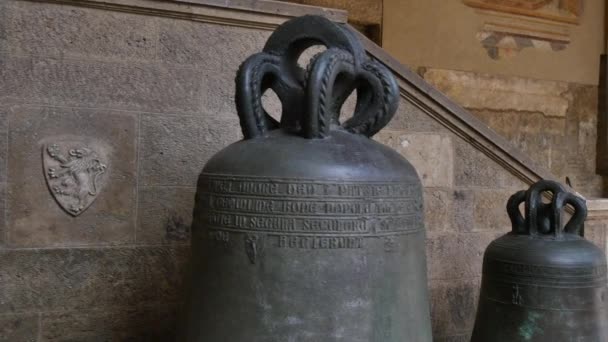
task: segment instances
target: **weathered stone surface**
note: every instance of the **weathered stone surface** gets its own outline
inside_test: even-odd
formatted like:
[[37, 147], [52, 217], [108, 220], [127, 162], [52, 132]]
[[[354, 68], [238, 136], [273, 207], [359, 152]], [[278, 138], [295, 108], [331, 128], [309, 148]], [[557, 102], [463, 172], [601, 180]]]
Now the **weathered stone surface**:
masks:
[[6, 7], [6, 37], [9, 53], [20, 54], [31, 54], [48, 56], [85, 58], [154, 59], [155, 55], [157, 31], [156, 31], [155, 18], [118, 12], [57, 5], [49, 5], [32, 2], [10, 2]]
[[6, 12], [7, 12], [6, 8], [7, 4], [4, 2], [0, 2], [0, 53], [2, 53], [6, 51], [7, 47], [7, 26], [6, 28], [7, 19]]
[[382, 19], [382, 1], [378, 0], [287, 0], [291, 2], [308, 5], [342, 9], [348, 11], [348, 21], [360, 24], [369, 25], [381, 25]]
[[175, 341], [178, 312], [176, 305], [170, 304], [162, 307], [136, 307], [125, 309], [113, 309], [94, 311], [76, 311], [64, 313], [53, 313], [41, 315], [41, 341], [47, 342], [90, 341]]
[[454, 143], [455, 152], [454, 161], [454, 185], [458, 187], [475, 187], [498, 188], [528, 188], [525, 184], [475, 148], [463, 141], [455, 140]]
[[467, 109], [478, 109], [511, 110], [523, 112], [539, 112], [549, 117], [564, 117], [572, 100], [567, 94], [568, 84], [563, 82], [550, 81], [516, 77], [509, 77], [450, 70], [430, 69], [423, 74], [425, 79], [439, 90]]
[[137, 247], [78, 249], [28, 249], [0, 251], [0, 279], [4, 283], [0, 288], [0, 313], [38, 310], [55, 311], [84, 310], [145, 305], [161, 305], [180, 301], [184, 274], [184, 258], [189, 254], [176, 248], [158, 247]]
[[452, 215], [452, 196], [451, 191], [443, 189], [431, 188], [424, 188], [424, 195], [425, 225], [427, 232], [439, 232], [448, 230], [452, 225], [451, 219]]
[[[281, 118], [282, 114], [282, 104], [278, 96], [272, 89], [268, 89], [261, 97], [262, 101], [262, 106], [269, 116], [270, 116], [279, 122]], [[346, 104], [342, 107], [346, 110], [348, 109], [345, 108]]]
[[7, 114], [8, 110], [6, 108], [0, 107], [0, 183], [8, 181], [6, 176], [7, 170], [7, 158], [8, 146], [7, 142], [8, 138], [8, 133]]
[[474, 233], [429, 233], [427, 239], [427, 262], [429, 278], [431, 281], [457, 279], [464, 279], [480, 277], [483, 255], [487, 245], [499, 235], [493, 232], [476, 232]]
[[[538, 165], [546, 168], [564, 182], [567, 176], [576, 190], [587, 196], [601, 196], [601, 179], [596, 174], [597, 108], [597, 87], [559, 82], [535, 80], [531, 79], [446, 70], [430, 69], [423, 74], [426, 79], [461, 105], [468, 109], [491, 128], [511, 142], [514, 146], [532, 158]], [[456, 159], [456, 186], [489, 186], [489, 177], [496, 173], [494, 167], [477, 166], [483, 161], [461, 160], [461, 155], [457, 145]], [[501, 172], [496, 181], [502, 187], [512, 185], [510, 181], [504, 182], [507, 172]]]
[[585, 223], [584, 230], [585, 238], [592, 242], [602, 249], [606, 252], [607, 234], [608, 228], [608, 224], [607, 220], [587, 220]]
[[[13, 107], [10, 114], [11, 130], [9, 140], [9, 172], [11, 176], [8, 199], [9, 217], [9, 235], [8, 242], [11, 246], [32, 247], [41, 247], [98, 244], [116, 244], [132, 242], [134, 233], [136, 169], [136, 140], [137, 124], [135, 116], [127, 113], [94, 110], [49, 108], [45, 107], [19, 106]], [[105, 186], [93, 204], [84, 212], [75, 218], [63, 211], [55, 201], [46, 184], [41, 157], [43, 145], [56, 142], [65, 138], [73, 138], [92, 148], [103, 150], [108, 156]]]
[[45, 310], [84, 310], [92, 308], [117, 307], [144, 305], [160, 305], [181, 300], [183, 270], [178, 264], [175, 249], [167, 247], [128, 247], [130, 248], [74, 249], [44, 250], [38, 253], [40, 288], [38, 294]]
[[154, 244], [163, 243], [189, 243], [193, 207], [196, 188], [176, 187], [144, 187], [139, 190], [138, 223], [136, 238], [138, 243]]
[[596, 162], [596, 158], [587, 158], [596, 155], [597, 137], [597, 122], [593, 120], [588, 121], [581, 121], [579, 122], [577, 139], [578, 143], [578, 150], [581, 156], [588, 156], [583, 159], [583, 166], [586, 173], [591, 175], [595, 172]]
[[434, 336], [449, 336], [472, 331], [478, 301], [480, 278], [473, 278], [471, 279], [452, 281], [438, 281], [431, 284], [430, 289], [431, 313]]
[[33, 66], [30, 59], [24, 58], [11, 58], [8, 54], [0, 53], [0, 99], [4, 101], [15, 99], [24, 99], [33, 86]]
[[565, 122], [563, 118], [549, 118], [544, 116], [540, 113], [521, 113], [514, 111], [503, 111], [473, 110], [474, 114], [483, 121], [491, 128], [508, 140], [516, 147], [529, 156], [540, 165], [548, 169], [551, 169], [554, 173], [565, 165], [565, 161], [560, 163], [559, 156], [564, 153], [559, 150], [561, 147], [558, 141], [564, 142]]
[[453, 212], [450, 220], [454, 230], [461, 232], [470, 232], [475, 230], [475, 215], [474, 211], [475, 203], [475, 196], [473, 190], [465, 189], [455, 189], [452, 193], [452, 198]]
[[409, 101], [407, 100], [401, 99], [397, 112], [385, 129], [398, 130], [402, 130], [410, 133], [414, 132], [421, 133], [448, 133], [448, 130], [438, 122], [422, 111]]
[[235, 82], [236, 72], [203, 71], [204, 75], [201, 87], [202, 91], [202, 105], [204, 113], [217, 117], [236, 119], [237, 115], [234, 98], [235, 94]]
[[511, 230], [511, 224], [506, 211], [506, 203], [510, 196], [517, 191], [526, 189], [522, 187], [521, 189], [498, 190], [490, 189], [477, 189], [473, 190], [467, 189], [457, 189], [453, 191], [453, 203], [454, 209], [451, 221], [455, 229], [461, 232], [482, 231], [492, 230], [492, 231], [505, 233]]
[[451, 187], [453, 183], [453, 175], [454, 155], [451, 137], [435, 134], [407, 134], [401, 131], [382, 130], [374, 138], [386, 145], [391, 147], [400, 153], [414, 165], [422, 182], [425, 187]]
[[575, 189], [588, 197], [599, 197], [604, 195], [601, 190], [602, 188], [602, 182], [600, 178], [596, 173], [598, 129], [598, 90], [596, 86], [588, 86], [571, 84], [570, 88], [574, 101], [566, 118], [566, 139], [562, 138], [561, 143], [556, 138], [554, 142], [555, 146], [563, 146], [560, 151], [563, 155], [567, 156], [567, 167], [559, 175], [564, 177], [569, 176]]
[[511, 141], [516, 141], [522, 133], [527, 134], [558, 135], [563, 136], [566, 128], [565, 122], [563, 118], [549, 118], [544, 116], [540, 113], [521, 113], [516, 111], [502, 110], [504, 111], [490, 110], [477, 110], [475, 109], [470, 111], [499, 134]]
[[[555, 155], [561, 154], [560, 147], [559, 145], [551, 144], [552, 137], [536, 133], [526, 133], [522, 132], [517, 138], [513, 140], [513, 144], [521, 151], [532, 157], [533, 160], [539, 165], [547, 169], [556, 168], [556, 165], [552, 165], [559, 160]], [[561, 138], [559, 136], [555, 136], [557, 141]]]
[[240, 136], [240, 130], [236, 116], [232, 119], [226, 120], [209, 116], [187, 117], [181, 117], [146, 115], [142, 117], [141, 129], [140, 166], [140, 185], [148, 186], [175, 185], [191, 187], [195, 187], [197, 178], [205, 163], [211, 156], [227, 145], [238, 140]]
[[235, 72], [240, 64], [250, 55], [257, 52], [261, 52], [267, 38], [272, 32], [266, 31], [242, 28], [234, 28], [227, 26], [160, 18], [159, 23], [159, 57], [163, 62], [180, 64], [195, 65], [205, 69], [223, 72], [230, 71]]
[[9, 250], [0, 249], [0, 314], [20, 312], [30, 312], [41, 308], [40, 279], [40, 267], [38, 253], [29, 250], [25, 251]]
[[232, 75], [235, 75], [241, 63], [254, 53], [261, 52], [268, 38], [272, 32], [254, 29], [249, 29], [230, 26], [225, 26], [223, 39], [219, 43], [216, 48], [221, 52], [224, 62], [222, 72]]
[[501, 233], [508, 233], [511, 229], [511, 222], [506, 211], [506, 204], [511, 195], [520, 190], [526, 189], [521, 187], [521, 189], [505, 190], [476, 190], [474, 193], [474, 207], [473, 209], [475, 230], [492, 230]]
[[569, 83], [569, 89], [570, 95], [573, 100], [573, 102], [568, 116], [575, 116], [578, 121], [588, 122], [593, 121], [597, 121], [598, 117], [598, 87], [594, 85], [586, 85], [573, 83]]
[[0, 341], [5, 342], [17, 342], [21, 341], [26, 342], [32, 342], [37, 341], [39, 321], [37, 314], [30, 314], [16, 315], [10, 314], [8, 315], [0, 315]]
[[0, 183], [0, 247], [2, 247], [6, 242], [7, 229], [6, 218], [6, 183]]
[[167, 113], [200, 113], [203, 109], [202, 98], [204, 94], [203, 84], [203, 75], [201, 71], [185, 68], [172, 67], [160, 64], [148, 63], [93, 62], [63, 59], [18, 57], [12, 58], [0, 54], [0, 67], [7, 69], [1, 71], [0, 88], [0, 96], [32, 103], [75, 106]]

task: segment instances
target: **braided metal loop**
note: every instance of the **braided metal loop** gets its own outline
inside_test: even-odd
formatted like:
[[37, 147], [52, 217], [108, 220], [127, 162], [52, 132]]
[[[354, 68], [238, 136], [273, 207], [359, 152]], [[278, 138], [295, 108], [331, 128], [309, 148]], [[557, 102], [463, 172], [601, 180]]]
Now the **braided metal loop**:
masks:
[[[568, 191], [558, 182], [547, 180], [542, 180], [532, 185], [527, 191], [520, 191], [511, 196], [507, 204], [507, 210], [512, 222], [512, 232], [518, 234], [523, 234], [535, 236], [544, 236], [548, 235], [559, 238], [565, 234], [571, 234], [582, 235], [582, 227], [587, 214], [587, 209], [584, 199]], [[569, 221], [564, 224], [562, 218], [564, 210], [567, 205], [574, 207], [574, 213]], [[548, 204], [543, 202], [543, 193], [549, 193], [551, 196], [551, 200]], [[522, 216], [518, 206], [522, 203], [525, 203], [525, 217]]]
[[[239, 69], [236, 81], [236, 105], [244, 135], [246, 139], [266, 136], [269, 131], [280, 127], [295, 131], [308, 138], [326, 138], [332, 129], [339, 129], [371, 137], [389, 122], [397, 109], [399, 94], [397, 83], [391, 73], [382, 65], [368, 58], [363, 47], [354, 34], [345, 26], [334, 23], [323, 17], [317, 16], [304, 16], [285, 22], [269, 38], [262, 52], [249, 57]], [[281, 101], [283, 109], [280, 123], [270, 117], [262, 106], [261, 97], [267, 89], [273, 89]], [[340, 126], [339, 119], [340, 110], [348, 95], [357, 90], [357, 102], [353, 116]], [[299, 66], [297, 61], [302, 52], [314, 45], [324, 45], [327, 49], [314, 57], [306, 71]]]

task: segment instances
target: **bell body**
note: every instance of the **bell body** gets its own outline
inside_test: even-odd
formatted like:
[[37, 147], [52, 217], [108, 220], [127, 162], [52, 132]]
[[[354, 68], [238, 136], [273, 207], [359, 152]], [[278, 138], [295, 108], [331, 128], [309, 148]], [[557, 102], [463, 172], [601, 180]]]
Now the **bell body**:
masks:
[[603, 252], [596, 246], [582, 238], [574, 235], [567, 240], [555, 241], [531, 238], [524, 235], [506, 235], [493, 242], [488, 248], [484, 257], [483, 275], [479, 305], [472, 341], [608, 341], [608, 310], [606, 278], [606, 260]]
[[[225, 148], [210, 159], [199, 177], [192, 229], [193, 262], [191, 288], [183, 340], [193, 342], [432, 342], [427, 285], [421, 184], [413, 167], [398, 153], [370, 138], [391, 120], [399, 100], [399, 88], [388, 70], [368, 57], [353, 32], [322, 17], [305, 16], [285, 22], [271, 35], [262, 52], [251, 56], [241, 65], [236, 78], [236, 104], [244, 139]], [[283, 112], [279, 123], [263, 110], [261, 98], [266, 88], [272, 88], [282, 102]], [[296, 61], [303, 49], [321, 43], [328, 48], [314, 57], [305, 71]], [[357, 89], [357, 102], [352, 118], [339, 122], [340, 107], [353, 89]]]
[[307, 139], [275, 129], [265, 138], [245, 140], [231, 145], [213, 157], [200, 174], [192, 232], [193, 254], [193, 278], [187, 325], [187, 341], [230, 342], [326, 342], [333, 341], [356, 342], [377, 342], [432, 341], [427, 288], [421, 184], [413, 167], [396, 152], [363, 136], [335, 129], [324, 139]]
[[[471, 342], [566, 341], [608, 341], [608, 293], [606, 274], [606, 257], [602, 250], [578, 234], [579, 227], [571, 226], [562, 233], [558, 218], [551, 222], [550, 215], [539, 214], [533, 232], [523, 229], [514, 222], [514, 231], [499, 238], [489, 245], [484, 255], [481, 290], [477, 314]], [[552, 208], [545, 204], [538, 204], [547, 212], [553, 210], [555, 215], [561, 215], [560, 208]], [[575, 216], [584, 217], [584, 206], [578, 206]]]

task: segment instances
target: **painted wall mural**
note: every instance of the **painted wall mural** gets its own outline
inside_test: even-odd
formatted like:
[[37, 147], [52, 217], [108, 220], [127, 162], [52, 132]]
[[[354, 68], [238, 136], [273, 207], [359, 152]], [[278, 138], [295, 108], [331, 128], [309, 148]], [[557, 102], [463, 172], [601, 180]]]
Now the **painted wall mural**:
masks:
[[513, 56], [523, 49], [528, 48], [534, 48], [555, 51], [565, 50], [570, 42], [570, 32], [572, 27], [579, 24], [583, 8], [583, 0], [462, 0], [467, 5], [476, 9], [483, 18], [484, 22], [477, 34], [477, 38], [486, 50], [491, 58], [496, 59]]

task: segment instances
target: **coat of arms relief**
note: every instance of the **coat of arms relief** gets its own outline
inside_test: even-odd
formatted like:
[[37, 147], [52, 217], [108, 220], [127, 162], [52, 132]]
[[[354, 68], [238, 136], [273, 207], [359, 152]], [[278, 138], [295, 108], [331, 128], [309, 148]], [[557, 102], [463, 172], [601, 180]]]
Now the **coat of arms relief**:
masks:
[[108, 167], [107, 160], [100, 149], [76, 140], [52, 142], [43, 146], [42, 157], [45, 177], [49, 190], [60, 207], [72, 216], [77, 216], [86, 210], [94, 201], [106, 183]]

